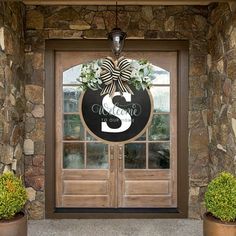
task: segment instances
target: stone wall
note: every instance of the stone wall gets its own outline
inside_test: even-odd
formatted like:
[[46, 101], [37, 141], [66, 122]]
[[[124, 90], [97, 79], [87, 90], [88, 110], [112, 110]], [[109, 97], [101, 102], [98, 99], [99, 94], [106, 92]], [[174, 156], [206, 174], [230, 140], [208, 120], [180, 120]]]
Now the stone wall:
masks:
[[10, 2], [1, 1], [0, 4], [0, 173], [7, 170], [13, 170], [17, 174], [22, 175], [24, 168], [23, 153], [24, 131], [24, 110], [25, 106], [24, 91], [24, 27], [23, 22], [25, 11], [24, 5], [18, 2]]
[[231, 3], [230, 5], [222, 3], [209, 14], [209, 21], [210, 25], [209, 32], [207, 36], [208, 40], [209, 54], [208, 58], [209, 84], [209, 104], [210, 110], [208, 122], [209, 127], [210, 141], [209, 149], [210, 153], [210, 159], [209, 164], [210, 170], [209, 174], [212, 179], [219, 171], [226, 170], [236, 174], [236, 3]]
[[[189, 71], [189, 178], [190, 182], [189, 197], [189, 218], [199, 218], [204, 210], [203, 197], [207, 184], [218, 172], [225, 169], [235, 174], [236, 166], [236, 43], [236, 4], [221, 3], [208, 6], [119, 6], [119, 26], [128, 33], [128, 38], [147, 39], [186, 39], [190, 41], [189, 54], [190, 58]], [[29, 217], [33, 219], [44, 219], [44, 177], [45, 143], [44, 94], [45, 76], [44, 65], [45, 39], [85, 39], [106, 38], [106, 34], [114, 27], [115, 17], [115, 6], [27, 6], [25, 16], [25, 6], [18, 2], [0, 2], [0, 173], [11, 168], [18, 174], [24, 174], [25, 165], [25, 181], [30, 199], [27, 205]], [[25, 30], [25, 47], [24, 44], [24, 28]], [[23, 161], [23, 150], [26, 158]], [[26, 22], [25, 29], [22, 22]]]
[[[45, 39], [83, 39], [106, 38], [106, 34], [115, 26], [115, 6], [27, 6], [26, 11], [26, 43], [25, 47], [26, 75], [26, 102], [25, 151], [26, 184], [31, 196], [31, 200], [28, 206], [28, 211], [31, 218], [35, 219], [44, 218], [44, 169], [45, 147], [44, 135], [45, 131], [44, 108], [44, 86], [45, 82], [44, 63]], [[208, 162], [209, 158], [208, 145], [208, 100], [207, 93], [208, 89], [207, 85], [207, 42], [206, 38], [208, 30], [208, 8], [203, 6], [118, 6], [118, 26], [128, 33], [128, 38], [147, 39], [187, 39], [190, 43], [189, 92], [189, 170], [190, 186], [189, 209], [189, 217], [199, 218], [201, 211], [202, 196], [209, 179], [209, 167]]]

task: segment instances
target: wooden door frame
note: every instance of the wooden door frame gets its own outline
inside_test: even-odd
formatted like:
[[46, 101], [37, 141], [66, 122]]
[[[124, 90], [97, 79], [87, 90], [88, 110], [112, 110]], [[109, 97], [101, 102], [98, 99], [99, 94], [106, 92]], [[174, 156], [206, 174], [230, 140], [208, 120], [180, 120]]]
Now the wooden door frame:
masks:
[[177, 194], [177, 208], [128, 208], [120, 209], [98, 208], [94, 209], [90, 208], [56, 208], [55, 195], [55, 130], [54, 126], [55, 106], [55, 51], [72, 51], [76, 50], [81, 51], [110, 51], [108, 40], [100, 40], [46, 40], [45, 57], [45, 71], [46, 75], [45, 88], [45, 109], [46, 131], [45, 141], [46, 143], [45, 170], [45, 217], [48, 218], [186, 218], [188, 215], [188, 194], [189, 190], [188, 169], [188, 139], [188, 66], [189, 42], [185, 40], [126, 40], [125, 51], [151, 51], [156, 52], [161, 51], [165, 52], [176, 51], [178, 55], [177, 88], [177, 115], [178, 123], [177, 146], [178, 163], [177, 164]]

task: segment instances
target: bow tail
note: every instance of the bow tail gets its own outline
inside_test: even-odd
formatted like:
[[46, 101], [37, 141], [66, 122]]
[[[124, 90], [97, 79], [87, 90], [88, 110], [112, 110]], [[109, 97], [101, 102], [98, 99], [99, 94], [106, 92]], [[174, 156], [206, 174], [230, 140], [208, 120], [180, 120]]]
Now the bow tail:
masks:
[[118, 82], [118, 86], [119, 90], [122, 94], [126, 92], [127, 92], [133, 95], [133, 93], [128, 84], [126, 83], [128, 82], [124, 82], [120, 80], [116, 81]]
[[132, 91], [127, 83], [124, 83], [124, 85], [126, 88], [126, 89], [128, 92], [129, 93], [132, 95], [134, 95], [133, 91]]
[[110, 94], [108, 95], [113, 96], [116, 90], [116, 86], [114, 82], [110, 84], [105, 86], [102, 90], [100, 94], [101, 96], [106, 94]]

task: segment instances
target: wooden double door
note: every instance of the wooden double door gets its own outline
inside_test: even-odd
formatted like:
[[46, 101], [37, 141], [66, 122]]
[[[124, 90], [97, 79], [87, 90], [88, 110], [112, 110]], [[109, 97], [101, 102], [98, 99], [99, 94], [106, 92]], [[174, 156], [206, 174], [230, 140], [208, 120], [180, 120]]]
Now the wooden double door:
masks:
[[125, 58], [137, 59], [148, 59], [155, 67], [155, 77], [150, 92], [153, 98], [153, 117], [151, 123], [141, 136], [127, 144], [106, 144], [91, 135], [81, 121], [79, 101], [82, 93], [78, 88], [78, 78], [81, 72], [81, 66], [90, 61], [108, 56], [111, 52], [103, 51], [57, 51], [55, 55], [55, 102], [56, 112], [55, 116], [56, 144], [55, 160], [56, 166], [56, 207], [61, 208], [171, 208], [177, 207], [177, 94], [177, 52], [131, 51], [124, 53]]

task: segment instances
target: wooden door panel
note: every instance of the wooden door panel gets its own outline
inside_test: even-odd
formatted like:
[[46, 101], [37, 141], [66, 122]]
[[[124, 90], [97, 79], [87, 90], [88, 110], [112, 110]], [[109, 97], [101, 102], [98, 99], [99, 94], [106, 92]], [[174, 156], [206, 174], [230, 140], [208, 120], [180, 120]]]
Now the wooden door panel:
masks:
[[138, 169], [136, 170], [125, 170], [125, 179], [130, 180], [140, 179], [145, 180], [164, 180], [169, 179], [171, 178], [171, 174], [169, 170], [157, 170], [159, 171], [153, 170], [142, 170]]
[[[153, 169], [153, 166], [149, 166], [149, 154], [150, 144], [153, 145], [154, 141], [150, 140], [149, 133], [151, 129], [150, 126], [143, 141], [138, 140], [131, 143], [137, 148], [139, 144], [144, 148], [145, 143], [145, 151], [141, 151], [146, 154], [146, 162], [142, 162], [142, 166], [138, 168], [137, 165], [132, 166], [132, 162], [126, 169], [125, 158], [132, 153], [137, 153], [138, 149], [132, 148], [126, 154], [125, 150], [125, 146], [121, 146], [118, 148], [119, 164], [120, 167], [118, 173], [118, 185], [119, 193], [118, 207], [135, 207], [144, 208], [149, 207], [153, 208], [158, 207], [162, 208], [167, 207], [177, 207], [177, 137], [177, 108], [176, 104], [177, 98], [177, 52], [160, 52], [156, 53], [150, 52], [127, 52], [125, 57], [132, 58], [144, 58], [153, 63], [153, 64], [166, 70], [169, 74], [170, 83], [156, 84], [154, 88], [165, 88], [165, 86], [169, 86], [170, 96], [170, 109], [167, 113], [163, 112], [154, 112], [154, 115], [165, 115], [168, 113], [170, 121], [169, 136], [168, 142], [169, 146], [169, 166], [167, 169], [166, 167]], [[135, 154], [130, 159], [137, 162], [141, 155]], [[165, 140], [159, 140], [155, 141], [158, 145], [167, 141]], [[152, 157], [157, 154], [152, 152]]]
[[109, 170], [65, 170], [65, 168], [62, 172], [63, 179], [66, 180], [105, 180], [109, 179]]
[[[86, 63], [95, 59], [108, 56], [106, 52], [78, 52], [74, 51], [72, 52], [58, 51], [56, 54], [56, 82], [55, 80], [56, 87], [56, 94], [55, 98], [56, 104], [56, 114], [55, 118], [56, 134], [56, 207], [67, 207], [71, 208], [75, 207], [82, 208], [114, 207], [115, 201], [115, 172], [110, 172], [110, 151], [108, 146], [107, 160], [108, 168], [93, 166], [93, 169], [89, 168], [88, 162], [86, 161], [89, 155], [88, 152], [88, 145], [95, 145], [101, 142], [91, 141], [86, 138], [87, 133], [84, 129], [83, 137], [76, 140], [67, 140], [63, 133], [64, 126], [63, 125], [63, 115], [71, 115], [70, 111], [68, 114], [63, 108], [64, 104], [64, 94], [61, 94], [64, 88], [72, 87], [73, 88], [78, 89], [78, 85], [65, 83], [63, 81], [63, 72], [76, 66], [83, 63]], [[83, 152], [79, 154], [83, 157], [82, 165], [80, 168], [72, 166], [70, 166], [71, 169], [65, 167], [63, 163], [63, 143], [78, 144], [83, 144]], [[96, 150], [90, 153], [90, 158], [96, 155]], [[79, 112], [76, 110], [72, 115], [78, 116]], [[79, 157], [72, 153], [71, 157], [75, 158]]]
[[[151, 170], [148, 171], [144, 170], [134, 171], [136, 170], [124, 170], [121, 172], [119, 172], [120, 180], [119, 189], [120, 187], [119, 202], [119, 207], [131, 207], [131, 208], [135, 207], [144, 208], [155, 207], [159, 208], [168, 207], [176, 207], [176, 202], [177, 198], [176, 197], [173, 189], [173, 185], [171, 175], [171, 170], [164, 170], [160, 171], [156, 170], [155, 171]], [[139, 173], [136, 175], [135, 173]]]
[[[56, 207], [81, 208], [130, 208], [146, 208], [177, 207], [177, 141], [176, 137], [177, 131], [177, 109], [176, 105], [177, 97], [175, 97], [177, 86], [177, 52], [126, 52], [124, 55], [128, 58], [139, 59], [143, 58], [147, 59], [152, 63], [170, 72], [171, 78], [170, 91], [174, 96], [171, 102], [171, 110], [170, 119], [171, 123], [170, 132], [170, 167], [167, 169], [149, 169], [147, 160], [145, 169], [125, 169], [124, 156], [124, 146], [114, 146], [110, 145], [108, 149], [108, 169], [85, 169], [67, 169], [63, 168], [63, 105], [63, 97], [60, 92], [63, 91], [62, 76], [63, 71], [74, 66], [99, 58], [105, 58], [108, 52], [70, 52], [62, 51], [56, 53], [56, 114], [55, 118], [56, 134]], [[93, 141], [84, 140], [84, 143], [93, 143]], [[147, 137], [146, 141], [141, 141], [141, 143], [149, 142]]]
[[59, 207], [79, 207], [83, 208], [90, 207], [112, 207], [113, 205], [112, 199], [114, 195], [114, 175], [110, 174], [109, 170], [64, 170], [62, 177], [62, 191], [60, 195], [58, 193], [57, 200], [58, 198], [57, 205]]
[[110, 204], [110, 197], [106, 195], [100, 195], [102, 196], [94, 195], [63, 195], [62, 198], [62, 203], [63, 207], [74, 208], [74, 207], [83, 208], [88, 208], [107, 207], [111, 207]]
[[77, 180], [64, 180], [64, 184], [63, 193], [65, 195], [108, 195], [109, 193], [108, 189], [109, 191], [108, 185], [109, 185], [107, 181], [100, 181], [94, 180], [96, 181], [88, 180], [79, 181]]
[[62, 203], [61, 203], [63, 207], [77, 207], [81, 208], [94, 207], [112, 207], [112, 202], [111, 198], [114, 191], [112, 187], [114, 181], [108, 170], [63, 170], [63, 182]]
[[124, 185], [125, 191], [125, 195], [152, 195], [169, 194], [169, 182], [168, 180], [164, 181], [166, 180], [158, 181], [160, 180], [149, 181], [137, 180], [133, 181], [133, 180], [131, 181], [125, 181], [125, 187]]
[[130, 195], [128, 196], [124, 196], [122, 202], [122, 207], [139, 208], [156, 208], [171, 207], [171, 196], [167, 196], [149, 195], [150, 196], [145, 195], [141, 195], [135, 196]]

